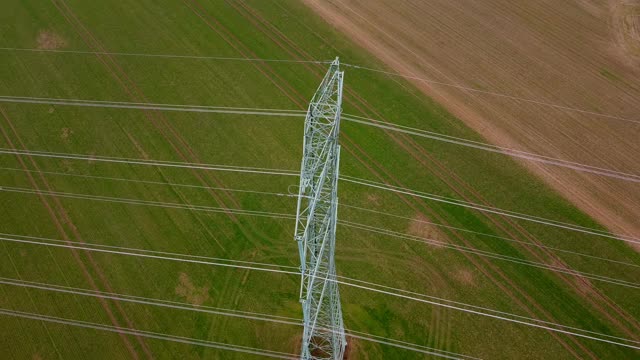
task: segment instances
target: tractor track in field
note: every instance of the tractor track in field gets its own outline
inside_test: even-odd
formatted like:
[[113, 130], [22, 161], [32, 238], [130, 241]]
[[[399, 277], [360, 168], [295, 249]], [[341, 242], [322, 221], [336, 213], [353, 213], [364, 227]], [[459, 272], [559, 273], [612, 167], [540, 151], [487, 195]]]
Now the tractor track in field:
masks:
[[[515, 284], [510, 281], [506, 277], [499, 269], [489, 262], [485, 260], [486, 263], [495, 271], [499, 273], [503, 279], [507, 281], [523, 296], [533, 303], [536, 308], [552, 320], [553, 318], [547, 313], [543, 311], [542, 307], [529, 297], [521, 290], [517, 288]], [[347, 93], [359, 100], [360, 104], [353, 102], [351, 103], [363, 113], [367, 114], [369, 112], [363, 110], [361, 104], [380, 118], [380, 114], [379, 114], [352, 90], [347, 87]], [[273, 41], [295, 58], [300, 60], [300, 54], [289, 51], [287, 48], [283, 46], [281, 42], [271, 36], [265, 29], [258, 26], [259, 30], [263, 32]], [[302, 54], [303, 58], [310, 58], [308, 54], [301, 50], [290, 40], [283, 34], [276, 29], [271, 27], [276, 33], [280, 35], [281, 39], [287, 43]], [[346, 138], [348, 143], [359, 150], [362, 155], [369, 158], [369, 161], [377, 165], [377, 167], [386, 172], [383, 167], [378, 164], [365, 153], [361, 148], [357, 147], [353, 141], [343, 134], [343, 138]], [[403, 142], [411, 141], [411, 139], [406, 137], [399, 139], [393, 134], [387, 133], [394, 141], [402, 146]], [[344, 147], [364, 165], [371, 169], [363, 160], [348, 147]], [[585, 348], [582, 344], [571, 338], [580, 348], [592, 357], [596, 357]], [[258, 15], [254, 12], [250, 11], [244, 3], [240, 1], [237, 3], [254, 16]], [[312, 68], [308, 65], [305, 66], [317, 76], [321, 78], [322, 74], [317, 71], [313, 71], [318, 67]], [[416, 153], [406, 148], [404, 149], [417, 160], [419, 157]], [[567, 350], [571, 352], [574, 356], [579, 357], [575, 352], [570, 349], [561, 341]], [[404, 199], [402, 199], [419, 213], [421, 213], [421, 211], [412, 205]], [[481, 267], [471, 258], [467, 256], [467, 259], [476, 265], [479, 269]], [[375, 172], [379, 179], [386, 183], [388, 182]], [[457, 234], [459, 239], [469, 245], [469, 243]], [[242, 13], [237, 7], [230, 3], [241, 15]], [[257, 26], [256, 22], [249, 18], [248, 19], [251, 23]], [[485, 274], [495, 283], [495, 279], [486, 273]], [[268, 23], [263, 19], [259, 19], [263, 24]], [[394, 179], [396, 183], [402, 186], [400, 182]], [[560, 340], [556, 333], [552, 335]], [[388, 172], [387, 176], [393, 178]], [[520, 305], [526, 308], [523, 304]], [[516, 299], [512, 296], [511, 296], [514, 300]], [[447, 182], [444, 178], [443, 181]], [[443, 219], [439, 219], [443, 222]], [[508, 294], [510, 292], [504, 292]], [[507, 289], [503, 289], [503, 291]]]
[[[582, 278], [576, 278], [568, 275], [558, 274], [568, 279], [567, 281], [573, 281], [572, 287], [587, 298], [588, 301], [593, 304], [593, 300], [588, 297], [594, 294], [601, 298], [601, 300], [605, 302], [617, 313], [626, 320], [631, 320], [633, 328], [638, 329], [638, 321], [628, 314], [598, 290], [593, 287], [589, 280]], [[522, 246], [537, 259], [542, 259], [532, 251], [531, 246], [538, 249], [548, 255], [552, 260], [550, 264], [561, 267], [565, 269], [571, 269], [571, 267], [554, 254], [552, 251], [537, 247], [542, 243], [520, 226], [518, 223], [507, 217], [502, 218], [510, 224], [523, 236], [531, 241], [531, 244]], [[391, 78], [395, 83], [402, 87], [410, 94], [414, 97], [420, 99], [420, 97], [409, 89], [406, 84], [395, 78]], [[518, 237], [491, 218], [491, 220], [498, 228], [511, 236], [512, 238], [517, 239]], [[478, 203], [482, 203], [486, 205], [491, 204], [482, 198], [481, 195], [471, 188], [469, 190], [475, 194], [479, 199]], [[468, 184], [461, 179], [463, 186], [468, 188]], [[606, 318], [611, 319], [611, 315], [605, 311]], [[431, 158], [430, 154], [423, 152], [427, 158]], [[637, 338], [637, 335], [632, 335], [631, 338]], [[425, 150], [418, 148], [419, 152]], [[458, 177], [453, 173], [451, 174], [455, 177]], [[544, 261], [539, 261], [542, 263], [548, 263]], [[458, 191], [455, 192], [462, 196]]]
[[[444, 172], [448, 172], [452, 180], [448, 180], [445, 175], [437, 176], [449, 185], [452, 190], [467, 200], [474, 201], [474, 198], [465, 195], [458, 187], [465, 188], [475, 196], [482, 204], [489, 205], [491, 204], [472, 187], [453, 172], [445, 167], [429, 154], [411, 138], [407, 136], [401, 136], [399, 140], [391, 136], [395, 142], [405, 149], [411, 156], [425, 166], [433, 171], [433, 167], [429, 167], [421, 158], [426, 157]], [[601, 313], [624, 332], [633, 338], [637, 338], [636, 332], [629, 329], [610, 315], [608, 309], [604, 309], [589, 297], [595, 293], [606, 305], [636, 329], [640, 329], [636, 320], [620, 308], [600, 291], [593, 287], [591, 283], [584, 279], [575, 279], [569, 276], [560, 277], [579, 294], [583, 294], [585, 299], [589, 302]], [[297, 46], [283, 34], [252, 10], [242, 1], [237, 2], [250, 14], [256, 17], [261, 23], [270, 28], [286, 42], [294, 48]], [[541, 244], [535, 237], [514, 221], [500, 217], [531, 242], [533, 246]], [[347, 88], [347, 92], [354, 97], [369, 110], [373, 112], [381, 120], [381, 114], [377, 113], [370, 105], [353, 91]], [[484, 214], [488, 220], [510, 235], [515, 235], [499, 223], [497, 217]], [[546, 251], [547, 255], [552, 258], [553, 262], [567, 269], [571, 268], [554, 254]], [[543, 261], [545, 260], [529, 247], [524, 248], [536, 258]], [[298, 49], [303, 56], [301, 57], [307, 59], [312, 58], [304, 50]], [[297, 53], [287, 52], [295, 58], [300, 59]], [[358, 108], [360, 104], [353, 104]], [[414, 148], [407, 148], [406, 144]], [[260, 30], [266, 33], [265, 29]], [[272, 39], [281, 46], [276, 40]]]
[[[581, 294], [583, 298], [610, 321], [620, 328], [626, 334], [632, 338], [637, 339], [637, 335], [640, 328], [638, 325], [638, 321], [612, 301], [598, 289], [587, 279], [580, 277], [571, 276], [567, 274], [558, 274], [557, 276], [572, 288], [577, 294]], [[530, 241], [531, 246], [522, 246], [525, 250], [541, 263], [557, 266], [566, 270], [571, 270], [570, 266], [554, 253], [550, 250], [539, 247], [542, 243], [519, 224], [511, 219], [506, 217], [487, 216], [487, 214], [482, 214], [493, 224], [512, 238], [517, 239], [521, 236]], [[462, 192], [454, 189], [459, 196], [490, 206], [489, 202], [471, 186], [448, 169], [444, 167], [439, 163], [429, 154], [420, 148], [422, 155], [431, 161], [443, 171], [449, 173], [460, 186], [466, 189], [475, 196], [476, 199], [464, 196]], [[616, 312], [622, 319], [627, 321], [629, 326], [634, 327], [630, 330], [627, 325], [623, 324], [617, 319], [613, 317], [609, 310]], [[602, 301], [607, 308], [606, 309], [592, 298], [593, 294]], [[502, 220], [514, 229], [512, 230], [504, 226], [499, 220]], [[548, 256], [543, 257], [533, 249], [537, 249]], [[549, 257], [551, 261], [547, 260]]]
[[[584, 299], [591, 303], [593, 307], [632, 338], [637, 339], [640, 331], [640, 323], [618, 306], [605, 295], [591, 284], [588, 280], [562, 275], [561, 279], [575, 290], [577, 294], [582, 294]], [[449, 174], [450, 180], [444, 175], [437, 176], [443, 181], [448, 184], [451, 189], [466, 200], [492, 206], [489, 202], [470, 185], [463, 180], [453, 171], [448, 169], [427, 152], [409, 136], [401, 135], [399, 140], [390, 135], [394, 141], [426, 168], [431, 168], [423, 160], [424, 157], [428, 158], [432, 163], [443, 171]], [[498, 217], [487, 214], [482, 214], [489, 220], [512, 237], [517, 238], [513, 233], [500, 224], [498, 220], [501, 219], [511, 226], [521, 235], [531, 242], [533, 246], [542, 244], [531, 234], [510, 218]], [[545, 250], [546, 255], [550, 257], [553, 263], [567, 269], [572, 268], [549, 250]], [[379, 118], [384, 121], [383, 117], [353, 91], [347, 90], [349, 94], [355, 97]], [[534, 257], [544, 263], [546, 259], [542, 257], [530, 247], [526, 246], [523, 248]], [[630, 329], [610, 314], [609, 309], [616, 313], [634, 329]], [[608, 309], [604, 308], [590, 297], [595, 294]], [[475, 198], [466, 195], [460, 188], [466, 188]], [[302, 51], [303, 57], [310, 58], [310, 56]], [[286, 36], [274, 28], [277, 33], [286, 38]], [[295, 47], [292, 42], [288, 41], [291, 45]]]
[[[368, 109], [373, 111], [371, 107], [361, 98], [356, 95], [352, 90], [348, 89], [347, 88], [347, 92], [351, 95], [355, 97], [368, 108]], [[397, 139], [394, 134], [391, 134], [387, 133], [394, 141], [402, 146], [403, 142], [403, 140], [408, 140], [406, 139]], [[367, 156], [365, 152], [363, 150], [359, 148], [347, 137], [348, 142], [353, 146], [354, 146], [360, 150], [360, 152], [366, 156]], [[358, 156], [348, 148], [346, 149], [353, 154], [361, 163], [365, 164], [365, 162], [361, 160]], [[356, 108], [357, 108], [364, 113], [368, 113], [367, 112], [363, 110], [359, 104], [355, 103], [352, 104], [356, 106]], [[410, 205], [416, 212], [421, 213], [421, 211], [408, 203], [406, 204]], [[477, 268], [478, 267], [479, 267], [477, 263], [476, 264], [470, 257], [467, 257], [470, 261], [474, 262]], [[293, 53], [289, 52], [289, 54], [297, 58], [298, 55]], [[378, 175], [378, 178], [386, 183], [388, 182]], [[295, 47], [295, 45], [290, 41], [288, 41], [291, 46]], [[412, 152], [408, 151], [414, 158], [416, 158], [415, 154], [411, 154], [411, 153]], [[376, 162], [372, 160], [374, 159], [369, 158], [369, 161], [373, 162], [375, 164]], [[376, 165], [384, 171], [384, 169], [378, 164]], [[398, 184], [402, 185], [399, 181], [395, 180]], [[309, 58], [308, 54], [302, 54]], [[282, 36], [286, 38], [287, 37], [280, 33]], [[387, 177], [391, 175], [387, 173]], [[444, 220], [440, 218], [441, 222]], [[462, 240], [466, 243], [467, 242], [460, 238]], [[376, 115], [380, 116], [380, 113]], [[467, 245], [471, 245], [469, 244], [467, 243]], [[485, 273], [485, 275], [489, 275], [487, 274]], [[316, 75], [318, 75], [317, 72]], [[495, 284], [495, 279], [494, 282]]]
[[[40, 194], [38, 196], [51, 218], [56, 228], [64, 240], [70, 245], [71, 238], [64, 227], [65, 222], [68, 225], [77, 241], [83, 242], [77, 230], [57, 197], [52, 198], [55, 203], [55, 210], [44, 195]], [[83, 274], [85, 279], [94, 291], [100, 291], [100, 288], [91, 275], [78, 250], [71, 249], [72, 254]], [[99, 297], [99, 301], [113, 325], [120, 328], [119, 322], [113, 313], [107, 300]], [[0, 112], [22, 148], [26, 149], [11, 121], [4, 109], [0, 107]], [[138, 355], [136, 351], [126, 335], [122, 333], [118, 333], [128, 351], [134, 359], [139, 359]], [[91, 252], [85, 250], [83, 253], [89, 261], [94, 270], [99, 274], [101, 273], [96, 262], [93, 258]], [[3, 126], [0, 126], [0, 131], [12, 149], [17, 149], [12, 140], [10, 135]], [[36, 180], [31, 173], [27, 172], [28, 180], [36, 190], [40, 189]], [[29, 167], [21, 155], [16, 155], [17, 158], [22, 168], [27, 170]], [[52, 188], [41, 172], [40, 179], [49, 192]], [[38, 165], [32, 157], [27, 155], [27, 157], [36, 171], [40, 171]], [[101, 276], [104, 285], [106, 279]]]
[[[160, 112], [150, 111], [144, 111], [145, 116], [159, 132], [180, 158], [188, 162], [203, 162], [188, 143]], [[106, 68], [123, 88], [130, 98], [142, 102], [149, 101], [136, 84], [116, 62], [112, 56], [104, 54], [107, 51], [85, 27], [85, 30], [93, 40], [93, 44], [96, 49], [103, 53], [97, 55]], [[136, 139], [130, 134], [123, 129], [129, 139], [136, 147], [143, 157], [147, 154]], [[207, 189], [208, 192], [221, 207], [228, 208], [224, 200], [220, 197], [212, 189]], [[227, 191], [222, 191], [229, 202], [233, 204], [236, 208], [240, 207], [239, 203], [231, 193]], [[218, 187], [222, 188], [224, 184], [215, 175], [208, 172], [204, 172]], [[210, 187], [207, 181], [202, 177], [198, 171], [192, 169], [192, 174], [204, 185]], [[226, 213], [233, 222], [239, 225], [239, 221], [234, 214], [228, 212]], [[221, 244], [218, 242], [219, 246], [224, 250]], [[187, 202], [183, 197], [183, 201]]]
[[[225, 28], [222, 25], [216, 18], [207, 14], [206, 10], [198, 0], [182, 0], [185, 5], [212, 30], [217, 34], [229, 45], [244, 56], [250, 55], [255, 58], [257, 55], [249, 49], [238, 39]], [[272, 67], [256, 62], [252, 64], [258, 71], [268, 79], [287, 97], [300, 108], [305, 109], [305, 99], [279, 75], [270, 68]], [[276, 77], [279, 81], [274, 81], [271, 76]], [[284, 84], [287, 88], [283, 88]], [[296, 97], [292, 96], [292, 92]]]
[[[257, 57], [255, 53], [242, 44], [239, 40], [214, 17], [208, 15], [206, 11], [200, 2], [196, 0], [183, 0], [184, 5], [188, 8], [213, 31], [229, 45], [244, 57]], [[252, 63], [253, 67], [255, 68], [282, 92], [288, 98], [299, 107], [303, 107], [306, 100], [279, 75], [268, 65], [259, 63]], [[239, 300], [241, 286], [235, 286], [230, 289], [230, 295], [234, 304]], [[221, 319], [218, 324], [224, 327], [228, 319]], [[250, 274], [245, 271], [243, 279]], [[274, 80], [275, 77], [278, 81]], [[284, 85], [287, 89], [283, 88]]]
[[[64, 17], [82, 38], [86, 45], [101, 53], [96, 55], [105, 68], [119, 84], [130, 98], [138, 102], [148, 102], [148, 100], [136, 84], [118, 64], [112, 56], [107, 54], [107, 50], [97, 39], [77, 18], [63, 0], [59, 0], [64, 9], [54, 3]], [[202, 162], [195, 152], [184, 138], [177, 132], [160, 112], [144, 111], [145, 116], [171, 146], [178, 156], [187, 162]], [[260, 230], [250, 225], [242, 225], [233, 213], [226, 213], [233, 222], [237, 224], [239, 229], [248, 239], [252, 238], [245, 227], [249, 227], [257, 234]], [[122, 129], [143, 157], [147, 156], [147, 153], [133, 135]], [[225, 202], [213, 190], [207, 189], [209, 193], [221, 207], [226, 208]], [[222, 191], [228, 201], [238, 208], [240, 204], [228, 191]], [[209, 172], [204, 172], [215, 183], [218, 188], [224, 188], [224, 184], [214, 175]], [[198, 171], [191, 169], [192, 174], [204, 185], [210, 187], [208, 182], [202, 177]], [[235, 302], [239, 297], [240, 287], [234, 287], [231, 295]], [[189, 202], [176, 192], [184, 203]], [[197, 215], [196, 219], [202, 224], [201, 220]], [[248, 273], [244, 273], [245, 282]], [[162, 176], [166, 178], [160, 169], [159, 171]], [[225, 248], [216, 240], [222, 249]]]
[[[144, 102], [149, 101], [136, 84], [119, 65], [111, 55], [103, 54], [108, 51], [89, 30], [86, 26], [80, 22], [72, 11], [64, 2], [64, 0], [51, 0], [61, 2], [72, 17], [75, 22], [71, 20], [66, 16], [65, 17], [70, 24], [84, 40], [87, 46], [102, 54], [95, 54], [108, 71], [121, 86], [127, 95], [132, 99], [138, 102]], [[191, 161], [187, 154], [195, 157], [192, 149], [187, 145], [185, 141], [169, 123], [160, 112], [148, 111], [142, 111], [145, 116], [153, 126], [163, 137], [180, 158], [186, 161]], [[212, 191], [208, 191], [221, 207], [226, 208], [225, 201]], [[202, 183], [207, 184], [197, 171], [192, 170], [192, 174]], [[171, 134], [187, 150], [181, 150], [175, 142], [170, 139]], [[226, 213], [236, 224], [238, 221], [234, 214]], [[210, 174], [218, 186], [222, 187], [220, 182], [214, 175]], [[59, 8], [60, 12], [65, 15], [64, 10]]]
[[[121, 86], [130, 98], [138, 102], [148, 102], [148, 100], [134, 82], [116, 62], [112, 56], [106, 54], [106, 48], [98, 42], [94, 35], [78, 21], [78, 25], [86, 33], [84, 37], [82, 32], [76, 29], [88, 46], [102, 53], [97, 55], [100, 61]], [[162, 135], [180, 157], [187, 162], [202, 162], [195, 152], [188, 143], [171, 125], [160, 112], [145, 111], [145, 116]], [[222, 38], [244, 55], [253, 53], [245, 47], [244, 50], [235, 46], [233, 35], [213, 18], [204, 18], [197, 9], [202, 6], [196, 1], [192, 1], [190, 5], [185, 0], [185, 4], [213, 30]], [[302, 107], [307, 100], [298, 93], [298, 99], [289, 96], [291, 92], [296, 92], [293, 88], [268, 66], [254, 64], [263, 75], [271, 79], [270, 75], [276, 77], [279, 81], [271, 81], [277, 87], [293, 101]], [[230, 219], [235, 222], [247, 238], [251, 239], [250, 233], [246, 232], [245, 226], [251, 227], [253, 231], [259, 233], [259, 230], [250, 225], [241, 225], [235, 215], [228, 213]], [[131, 134], [127, 133], [128, 137], [140, 152], [143, 157], [146, 153]], [[223, 191], [230, 203], [239, 209], [240, 205], [229, 192]], [[211, 190], [207, 190], [222, 207], [226, 207], [224, 201]], [[237, 302], [240, 292], [240, 287], [234, 287], [230, 296]], [[202, 178], [196, 170], [192, 170], [193, 175], [205, 186], [209, 186], [208, 182]], [[224, 184], [217, 178], [209, 172], [210, 176], [218, 187], [223, 188]], [[178, 146], [171, 140], [170, 135], [177, 139]], [[280, 88], [281, 84], [285, 84], [289, 89]], [[180, 145], [186, 152], [181, 151]], [[245, 281], [248, 274], [244, 274]], [[72, 26], [73, 22], [68, 20]]]
[[[404, 135], [399, 136], [386, 133], [411, 156], [422, 163], [425, 168], [438, 173], [438, 177], [450, 186], [452, 190], [468, 200], [474, 198], [464, 194], [463, 187], [483, 202], [488, 204], [471, 186], [467, 184], [454, 173], [446, 168], [410, 138]], [[263, 19], [247, 5], [240, 1], [231, 5], [257, 28], [264, 33], [280, 47], [297, 58], [310, 58], [307, 53]], [[200, 162], [197, 155], [187, 142], [160, 113], [145, 110], [145, 115], [168, 142], [176, 153], [184, 160]], [[213, 30], [229, 44], [245, 56], [255, 54], [245, 46], [212, 16], [206, 16], [206, 12], [198, 0], [183, 0], [186, 5]], [[111, 56], [96, 55], [132, 99], [140, 102], [148, 99]], [[391, 179], [395, 185], [402, 186], [400, 182], [364, 151], [345, 135], [344, 137], [348, 145], [344, 148], [374, 174], [377, 178], [385, 183], [390, 184], [386, 179]], [[305, 109], [308, 100], [272, 69], [268, 64], [256, 63], [256, 68], [276, 86], [279, 90], [299, 107]], [[63, 0], [57, 0], [68, 10], [70, 18], [59, 8], [61, 13], [89, 46], [101, 51], [106, 50], [91, 33], [80, 22]], [[504, 287], [480, 263], [465, 255], [474, 265], [531, 315], [535, 315], [515, 294]], [[486, 267], [494, 271], [543, 314], [553, 320], [550, 314], [546, 313], [534, 299], [530, 298], [505, 276], [501, 270], [490, 262], [485, 260]], [[383, 118], [354, 91], [346, 87], [348, 95], [356, 100], [347, 100], [364, 114], [373, 114]], [[417, 206], [407, 197], [399, 195], [402, 200], [419, 214], [421, 206], [444, 224], [444, 220], [440, 217], [424, 203], [416, 200]], [[502, 219], [515, 228], [518, 233], [530, 240], [535, 248], [537, 240], [523, 228], [507, 219]], [[486, 217], [506, 233], [513, 234], [492, 216]], [[323, 69], [306, 65], [315, 76], [322, 78]], [[557, 334], [552, 333], [574, 356], [581, 357], [564, 343]], [[224, 199], [211, 192], [214, 199], [225, 208]], [[436, 167], [440, 168], [440, 173], [421, 159], [427, 157]], [[209, 185], [199, 173], [194, 171], [196, 177], [202, 184]], [[228, 202], [238, 204], [234, 197], [225, 193]], [[590, 356], [595, 357], [578, 342], [575, 343]], [[215, 176], [211, 175], [214, 182], [219, 186], [223, 185]], [[461, 235], [455, 234], [459, 240], [468, 244]], [[235, 223], [239, 222], [232, 214], [227, 214]], [[273, 38], [269, 32], [269, 27], [276, 34]], [[598, 292], [599, 296], [606, 302], [606, 297]], [[453, 180], [445, 178], [447, 171]], [[138, 145], [139, 150], [144, 157], [144, 151]], [[78, 27], [86, 32], [84, 37]], [[287, 45], [293, 48], [294, 52], [288, 50]], [[127, 134], [134, 143], [136, 139]], [[55, 198], [59, 207], [63, 206]], [[74, 26], [73, 18], [78, 23]], [[538, 254], [531, 251], [537, 258]], [[56, 0], [52, 0], [57, 7]], [[41, 173], [42, 180], [46, 181]], [[524, 249], [531, 250], [528, 246]]]
[[[637, 331], [640, 331], [640, 325], [637, 320], [623, 310], [596, 288], [587, 280], [565, 275], [560, 277], [579, 294], [583, 294], [585, 299], [589, 302], [607, 318], [622, 329], [625, 333], [629, 335], [633, 338], [638, 338]], [[434, 169], [424, 162], [422, 158], [427, 158], [436, 166], [444, 172], [448, 173], [452, 180], [447, 180], [446, 175], [438, 175], [440, 179], [449, 185], [452, 190], [468, 201], [478, 202], [488, 206], [492, 206], [483, 196], [470, 185], [463, 180], [453, 171], [445, 167], [426, 151], [409, 136], [402, 135], [400, 141], [396, 140], [397, 144], [404, 148], [406, 152], [419, 162], [426, 168]], [[519, 238], [497, 221], [501, 219], [511, 226], [521, 235], [531, 242], [534, 247], [542, 244], [534, 236], [523, 228], [516, 222], [511, 219], [503, 217], [498, 218], [487, 214], [483, 214], [486, 218], [508, 234], [514, 238]], [[612, 317], [607, 309], [603, 309], [601, 305], [593, 301], [590, 296], [594, 294], [598, 296], [608, 307], [619, 315], [622, 319], [627, 321], [636, 331], [628, 329], [616, 319]], [[552, 260], [553, 264], [557, 264], [566, 269], [572, 268], [549, 250], [544, 251]], [[537, 259], [544, 263], [546, 259], [542, 258], [530, 246], [525, 246], [524, 249]], [[358, 100], [375, 113], [379, 120], [384, 118], [378, 113], [363, 99], [358, 97]], [[460, 188], [468, 190], [475, 198], [466, 195]], [[408, 144], [414, 151], [406, 146]], [[308, 58], [309, 54], [304, 54]], [[351, 95], [358, 96], [355, 93]], [[458, 184], [458, 187], [452, 184]], [[278, 32], [283, 36], [282, 32]]]
[[[54, 5], [65, 19], [78, 34], [88, 47], [103, 53], [96, 55], [98, 59], [131, 99], [146, 103], [147, 99], [139, 88], [116, 62], [112, 56], [104, 54], [107, 50], [88, 29], [81, 22], [69, 7], [63, 0], [51, 0]], [[159, 112], [144, 111], [145, 116], [164, 138], [183, 161], [190, 162], [200, 162], [199, 158], [188, 144]], [[150, 349], [141, 337], [136, 337], [147, 357], [153, 359]], [[114, 302], [121, 315], [126, 321], [129, 327], [134, 328], [133, 324], [118, 302]], [[208, 192], [221, 207], [226, 208], [225, 201], [209, 188]], [[127, 133], [129, 139], [140, 152], [143, 157], [146, 153], [132, 135]], [[249, 238], [248, 234], [239, 223], [235, 215], [227, 212], [227, 216], [238, 225], [242, 232]], [[192, 174], [205, 186], [210, 185], [196, 170], [191, 170]], [[208, 174], [210, 179], [212, 178], [217, 187], [224, 188], [222, 182], [212, 174]], [[237, 207], [239, 203], [228, 192], [224, 192], [228, 200]], [[105, 278], [101, 275], [105, 288], [112, 292], [111, 286], [107, 283]], [[171, 134], [185, 150], [181, 150], [170, 138]], [[83, 242], [74, 226], [78, 241]], [[131, 355], [138, 359], [136, 351]], [[97, 274], [101, 274], [101, 270], [96, 270]], [[162, 171], [158, 170], [164, 178]], [[55, 201], [60, 201], [54, 197]], [[185, 198], [181, 199], [186, 202]]]

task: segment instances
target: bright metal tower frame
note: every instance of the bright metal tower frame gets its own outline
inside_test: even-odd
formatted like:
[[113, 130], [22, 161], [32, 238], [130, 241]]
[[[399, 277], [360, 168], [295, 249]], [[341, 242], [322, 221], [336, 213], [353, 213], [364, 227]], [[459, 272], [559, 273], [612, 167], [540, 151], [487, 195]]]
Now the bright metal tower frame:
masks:
[[302, 341], [301, 359], [308, 360], [323, 359], [342, 360], [346, 345], [334, 257], [338, 199], [337, 195], [340, 149], [338, 142], [344, 72], [340, 70], [338, 57], [331, 64], [327, 73], [310, 103], [305, 121], [303, 157], [301, 171], [295, 233], [295, 239], [298, 243], [302, 274], [300, 296], [303, 310], [304, 330]]

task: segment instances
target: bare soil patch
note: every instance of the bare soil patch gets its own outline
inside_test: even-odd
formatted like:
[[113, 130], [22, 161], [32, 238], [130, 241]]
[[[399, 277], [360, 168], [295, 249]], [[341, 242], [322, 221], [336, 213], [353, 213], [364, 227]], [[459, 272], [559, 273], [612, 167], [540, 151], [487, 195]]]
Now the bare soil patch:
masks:
[[72, 173], [76, 171], [75, 170], [74, 164], [72, 161], [67, 159], [63, 159], [61, 163], [64, 170], [66, 172]]
[[66, 47], [68, 43], [66, 39], [65, 39], [60, 35], [52, 31], [48, 30], [43, 30], [38, 33], [37, 39], [37, 48], [44, 50], [53, 50], [60, 49]]
[[179, 278], [179, 283], [175, 289], [175, 293], [180, 296], [185, 298], [187, 302], [188, 302], [194, 305], [201, 305], [209, 299], [209, 286], [199, 287], [194, 285], [189, 277], [186, 273], [180, 273]]
[[474, 277], [475, 279], [474, 274], [471, 270], [467, 269], [458, 269], [453, 274], [455, 279], [464, 285], [473, 285], [475, 284]]
[[[469, 1], [463, 6], [451, 0], [415, 1], [351, 0], [304, 0], [305, 4], [336, 28], [369, 51], [390, 68], [401, 73], [445, 83], [462, 85], [558, 105], [638, 120], [640, 109], [640, 66], [630, 66], [629, 56], [634, 50], [613, 52], [611, 48], [636, 47], [638, 36], [638, 19], [634, 0], [527, 1], [515, 2], [504, 0]], [[634, 174], [640, 174], [640, 164], [635, 154], [640, 153], [639, 126], [629, 122], [464, 90], [412, 79], [415, 86], [438, 102], [493, 144]], [[635, 183], [519, 160], [525, 166], [571, 202], [614, 232], [640, 237], [640, 192]], [[618, 25], [612, 25], [612, 15]]]
[[374, 194], [368, 194], [366, 198], [368, 203], [378, 206], [381, 205], [379, 196]]
[[61, 129], [61, 132], [60, 137], [63, 142], [68, 143], [70, 138], [73, 134], [73, 130], [72, 130], [69, 128], [65, 127]]
[[[422, 238], [426, 240], [431, 240], [435, 242], [446, 242], [446, 238], [444, 234], [423, 214], [417, 214], [409, 223], [407, 231], [408, 234], [413, 236]], [[428, 243], [431, 245], [439, 248], [443, 246], [435, 243]]]

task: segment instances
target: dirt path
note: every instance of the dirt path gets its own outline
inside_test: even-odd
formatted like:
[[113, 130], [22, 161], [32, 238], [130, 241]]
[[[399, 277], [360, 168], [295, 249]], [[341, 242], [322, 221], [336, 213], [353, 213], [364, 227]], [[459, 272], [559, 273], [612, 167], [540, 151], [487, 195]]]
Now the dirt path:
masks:
[[[610, 24], [610, 8], [596, 2], [567, 2], [547, 1], [514, 3], [502, 0], [470, 1], [461, 6], [446, 0], [437, 0], [428, 2], [340, 0], [323, 1], [304, 0], [308, 6], [396, 71], [434, 80], [458, 84], [630, 118], [637, 118], [640, 108], [639, 70], [629, 65], [629, 56], [622, 57]], [[634, 156], [640, 149], [638, 138], [640, 127], [631, 123], [459, 90], [416, 81], [415, 86], [439, 102], [494, 144], [639, 174], [640, 164]], [[524, 162], [527, 167], [573, 203], [613, 231], [636, 236], [640, 235], [640, 192], [635, 184]], [[633, 39], [635, 26], [625, 40]]]

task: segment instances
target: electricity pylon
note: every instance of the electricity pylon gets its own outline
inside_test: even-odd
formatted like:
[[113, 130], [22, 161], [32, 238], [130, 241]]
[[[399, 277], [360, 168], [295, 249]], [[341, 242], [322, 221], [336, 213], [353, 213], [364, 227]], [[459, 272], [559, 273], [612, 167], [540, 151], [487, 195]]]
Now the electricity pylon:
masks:
[[302, 341], [301, 360], [322, 359], [342, 360], [346, 345], [334, 257], [338, 198], [337, 194], [340, 148], [338, 141], [344, 72], [340, 71], [338, 58], [335, 59], [311, 101], [305, 121], [303, 157], [302, 161], [295, 233], [295, 239], [298, 243], [302, 274], [300, 296], [303, 310], [304, 330]]

